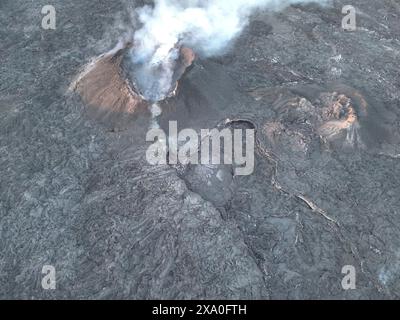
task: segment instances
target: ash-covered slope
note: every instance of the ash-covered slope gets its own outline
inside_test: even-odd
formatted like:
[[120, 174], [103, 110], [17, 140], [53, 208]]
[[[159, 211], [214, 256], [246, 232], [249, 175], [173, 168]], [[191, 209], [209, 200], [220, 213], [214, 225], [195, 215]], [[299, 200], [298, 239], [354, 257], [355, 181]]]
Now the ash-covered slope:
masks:
[[[0, 297], [5, 298], [284, 298], [399, 298], [400, 221], [399, 104], [400, 4], [395, 1], [352, 1], [359, 8], [358, 31], [350, 33], [340, 29], [342, 1], [335, 1], [333, 6], [292, 6], [279, 13], [258, 12], [228, 54], [214, 59], [197, 59], [180, 84], [176, 96], [160, 104], [163, 112], [158, 120], [162, 128], [167, 127], [169, 120], [177, 120], [180, 128], [249, 127], [257, 130], [256, 170], [250, 177], [233, 177], [231, 168], [224, 166], [152, 167], [145, 161], [145, 135], [152, 121], [150, 112], [141, 110], [126, 121], [123, 113], [108, 124], [91, 117], [83, 100], [67, 89], [82, 67], [93, 58], [111, 49], [123, 32], [130, 29], [129, 11], [142, 3], [130, 1], [98, 1], [95, 7], [91, 1], [54, 1], [59, 25], [54, 32], [40, 29], [40, 8], [45, 4], [2, 0], [0, 13], [3, 60], [0, 89], [1, 180], [0, 193]], [[357, 290], [344, 291], [341, 286], [343, 265], [354, 265], [357, 270]], [[57, 273], [57, 290], [42, 290], [42, 265], [54, 265]]]

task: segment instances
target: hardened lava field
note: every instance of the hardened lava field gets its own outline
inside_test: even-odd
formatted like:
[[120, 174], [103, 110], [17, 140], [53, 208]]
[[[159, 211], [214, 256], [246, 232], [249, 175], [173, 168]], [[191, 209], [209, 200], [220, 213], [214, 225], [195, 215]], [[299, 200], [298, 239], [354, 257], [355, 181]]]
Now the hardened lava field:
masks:
[[[0, 135], [0, 297], [4, 299], [269, 299], [399, 299], [400, 273], [400, 96], [399, 67], [400, 43], [400, 6], [397, 0], [355, 0], [351, 3], [357, 10], [357, 30], [352, 32], [342, 30], [342, 9], [349, 2], [337, 0], [321, 5], [310, 2], [278, 8], [262, 7], [243, 17], [249, 20], [236, 34], [224, 33], [224, 38], [218, 37], [225, 28], [220, 19], [212, 19], [209, 36], [190, 28], [210, 19], [202, 10], [184, 16], [185, 25], [168, 18], [170, 29], [159, 28], [158, 20], [173, 11], [136, 10], [153, 1], [116, 0], [112, 1], [51, 1], [57, 12], [56, 30], [46, 30], [41, 27], [39, 6], [33, 1], [1, 1], [0, 20], [4, 22], [1, 30]], [[177, 121], [179, 129], [252, 128], [256, 133], [254, 174], [236, 177], [230, 165], [150, 165], [146, 160], [146, 133], [154, 125], [166, 131], [170, 121]], [[42, 290], [43, 265], [52, 265], [56, 272], [56, 290]], [[357, 272], [356, 290], [343, 290], [343, 266], [353, 266]], [[144, 66], [147, 74], [149, 66], [159, 66], [163, 72], [148, 82], [140, 78], [142, 84], [135, 87], [135, 77], [142, 77], [137, 66]], [[176, 30], [186, 54], [167, 51], [177, 43], [171, 29]], [[122, 38], [142, 46], [139, 52], [125, 44], [112, 50]], [[154, 30], [164, 37], [145, 38]], [[178, 63], [171, 70], [170, 59]], [[229, 4], [233, 11], [239, 1]], [[223, 39], [228, 39], [226, 46], [219, 45]], [[143, 88], [158, 89], [148, 93]]]

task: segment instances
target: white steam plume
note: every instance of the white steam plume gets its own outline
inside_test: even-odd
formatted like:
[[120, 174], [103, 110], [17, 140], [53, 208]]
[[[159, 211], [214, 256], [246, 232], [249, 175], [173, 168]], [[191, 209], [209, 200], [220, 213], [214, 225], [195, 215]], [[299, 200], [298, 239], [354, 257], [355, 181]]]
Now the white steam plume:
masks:
[[[138, 10], [139, 20], [143, 24], [142, 28], [135, 33], [134, 38], [135, 45], [132, 51], [132, 59], [137, 71], [135, 81], [145, 97], [150, 100], [156, 101], [165, 98], [171, 90], [175, 63], [179, 55], [179, 46], [184, 45], [189, 47], [206, 58], [221, 53], [240, 33], [248, 22], [251, 13], [258, 8], [278, 9], [293, 3], [314, 2], [310, 0], [155, 0], [154, 7], [146, 6]], [[324, 2], [324, 0], [318, 0], [317, 2]]]

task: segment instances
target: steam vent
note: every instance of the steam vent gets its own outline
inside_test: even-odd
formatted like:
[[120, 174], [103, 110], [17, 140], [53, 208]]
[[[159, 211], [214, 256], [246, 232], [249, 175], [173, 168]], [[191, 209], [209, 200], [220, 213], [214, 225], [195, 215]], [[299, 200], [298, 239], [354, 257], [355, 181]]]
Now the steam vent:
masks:
[[[178, 0], [54, 0], [41, 11], [42, 1], [0, 1], [0, 40], [0, 299], [39, 299], [214, 300], [216, 305], [227, 306], [219, 300], [245, 300], [249, 313], [253, 312], [251, 300], [400, 299], [400, 0], [313, 0]], [[142, 310], [161, 314], [165, 303], [157, 301], [155, 310]], [[218, 161], [208, 161], [207, 149], [213, 151]], [[51, 20], [52, 5], [55, 10], [55, 26]], [[191, 307], [184, 301], [176, 306]], [[142, 311], [139, 301], [134, 312]], [[162, 161], [154, 162], [156, 152]], [[249, 167], [243, 175], [238, 171]]]

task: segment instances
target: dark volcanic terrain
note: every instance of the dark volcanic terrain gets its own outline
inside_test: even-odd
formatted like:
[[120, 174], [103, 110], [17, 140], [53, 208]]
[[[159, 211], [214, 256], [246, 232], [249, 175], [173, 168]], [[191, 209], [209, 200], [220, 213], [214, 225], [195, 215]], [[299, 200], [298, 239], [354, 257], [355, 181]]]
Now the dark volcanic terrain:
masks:
[[[256, 148], [255, 171], [251, 176], [233, 176], [230, 166], [150, 166], [147, 161], [145, 136], [153, 120], [149, 110], [142, 108], [131, 114], [116, 111], [104, 117], [93, 117], [83, 98], [71, 89], [71, 85], [86, 64], [114, 47], [120, 38], [138, 27], [133, 18], [134, 9], [147, 1], [119, 0], [51, 1], [57, 11], [57, 30], [43, 30], [41, 8], [50, 1], [0, 0], [0, 7], [0, 258], [0, 299], [82, 298], [99, 299], [227, 299], [336, 299], [400, 299], [400, 0], [354, 0], [349, 3], [357, 8], [357, 31], [348, 33], [341, 28], [342, 8], [348, 1], [333, 1], [328, 5], [293, 5], [279, 12], [257, 11], [247, 28], [224, 55], [210, 59], [197, 58], [181, 80], [175, 96], [160, 103], [162, 113], [157, 120], [162, 128], [168, 128], [168, 120], [177, 120], [180, 128], [204, 128], [243, 127], [256, 129]], [[352, 264], [357, 270], [357, 289], [345, 291], [342, 287], [342, 268]], [[56, 271], [57, 290], [42, 290], [42, 265], [53, 265]]]

